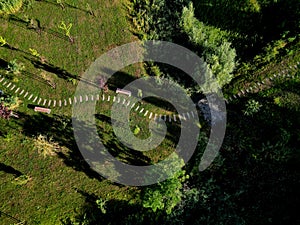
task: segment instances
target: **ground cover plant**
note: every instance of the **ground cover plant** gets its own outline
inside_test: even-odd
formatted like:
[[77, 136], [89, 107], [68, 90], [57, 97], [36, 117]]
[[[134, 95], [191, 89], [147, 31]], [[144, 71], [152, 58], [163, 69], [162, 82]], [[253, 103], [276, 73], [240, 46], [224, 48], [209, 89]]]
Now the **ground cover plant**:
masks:
[[[299, 118], [300, 102], [300, 57], [299, 53], [300, 3], [296, 0], [245, 0], [241, 1], [205, 0], [190, 1], [184, 0], [36, 0], [0, 0], [0, 194], [0, 224], [188, 224], [299, 224], [300, 220], [297, 209], [299, 204], [300, 122]], [[110, 49], [135, 40], [161, 40], [170, 41], [186, 47], [204, 59], [207, 64], [207, 70], [213, 71], [222, 90], [227, 104], [227, 124], [226, 135], [218, 156], [207, 170], [199, 173], [198, 166], [210, 133], [210, 126], [198, 107], [200, 133], [196, 151], [188, 164], [173, 162], [172, 167], [183, 167], [173, 176], [163, 182], [144, 187], [131, 187], [114, 183], [92, 170], [79, 152], [74, 136], [72, 125], [72, 105], [74, 101], [76, 85], [94, 60]], [[115, 90], [140, 77], [155, 77], [158, 83], [164, 78], [169, 78], [184, 88], [196, 103], [205, 97], [201, 89], [181, 71], [160, 63], [147, 62], [132, 65], [116, 73], [107, 83], [100, 76], [98, 84], [102, 89], [96, 107], [95, 119], [99, 137], [114, 157], [125, 163], [142, 166], [154, 164], [164, 159], [174, 151], [180, 135], [180, 121], [167, 122], [167, 136], [156, 149], [146, 152], [138, 152], [122, 144], [114, 133], [111, 118], [112, 99], [116, 96]], [[172, 105], [156, 98], [147, 98], [136, 104], [146, 111], [131, 110], [129, 124], [133, 134], [140, 139], [149, 138], [149, 114], [166, 115], [166, 121], [177, 113]], [[33, 106], [43, 104], [45, 98], [51, 106], [56, 100], [56, 107], [51, 107], [51, 114], [34, 113]], [[136, 96], [143, 97], [143, 91], [137, 90]], [[114, 169], [110, 177], [120, 176]], [[171, 173], [168, 167], [162, 169], [163, 173]], [[110, 170], [111, 165], [105, 164], [106, 169]]]

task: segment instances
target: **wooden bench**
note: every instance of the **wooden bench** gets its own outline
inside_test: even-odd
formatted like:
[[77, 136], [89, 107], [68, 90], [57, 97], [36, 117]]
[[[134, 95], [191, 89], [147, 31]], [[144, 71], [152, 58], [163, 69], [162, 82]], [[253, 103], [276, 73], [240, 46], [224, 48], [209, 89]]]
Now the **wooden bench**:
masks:
[[50, 114], [51, 110], [52, 109], [40, 107], [35, 107], [34, 110], [36, 112], [41, 112]]
[[117, 88], [116, 93], [119, 93], [124, 94], [130, 96], [131, 96], [131, 91], [125, 90], [126, 89], [121, 89]]

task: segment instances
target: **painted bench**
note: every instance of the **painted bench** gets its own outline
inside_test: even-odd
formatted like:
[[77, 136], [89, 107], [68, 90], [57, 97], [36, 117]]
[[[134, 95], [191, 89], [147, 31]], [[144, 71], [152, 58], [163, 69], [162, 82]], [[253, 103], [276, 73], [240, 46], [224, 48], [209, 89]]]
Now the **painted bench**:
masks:
[[130, 91], [123, 89], [117, 88], [116, 93], [119, 93], [124, 94], [130, 96], [131, 96], [131, 91]]
[[50, 114], [51, 110], [52, 109], [40, 107], [35, 107], [34, 110], [36, 112], [41, 112]]

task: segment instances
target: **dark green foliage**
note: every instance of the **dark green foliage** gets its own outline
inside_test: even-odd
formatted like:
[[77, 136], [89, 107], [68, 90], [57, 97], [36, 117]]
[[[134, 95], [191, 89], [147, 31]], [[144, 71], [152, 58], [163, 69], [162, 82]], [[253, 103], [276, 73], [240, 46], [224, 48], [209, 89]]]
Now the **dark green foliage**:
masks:
[[145, 40], [159, 40], [172, 41], [173, 38], [177, 36], [180, 29], [179, 24], [179, 20], [181, 15], [182, 5], [186, 4], [187, 0], [132, 0], [128, 6], [129, 10], [130, 18], [132, 22], [134, 30], [133, 31], [138, 35], [140, 39]]
[[184, 31], [189, 37], [190, 41], [194, 44], [196, 48], [200, 50], [201, 54], [204, 58], [212, 72], [215, 76], [220, 86], [224, 86], [224, 85], [229, 83], [233, 77], [232, 73], [235, 67], [235, 60], [236, 54], [235, 49], [231, 48], [231, 43], [226, 40], [226, 32], [222, 31], [219, 29], [213, 27], [207, 26], [203, 23], [195, 18], [193, 5], [194, 4], [190, 3], [189, 7], [184, 7], [182, 17], [182, 27]]

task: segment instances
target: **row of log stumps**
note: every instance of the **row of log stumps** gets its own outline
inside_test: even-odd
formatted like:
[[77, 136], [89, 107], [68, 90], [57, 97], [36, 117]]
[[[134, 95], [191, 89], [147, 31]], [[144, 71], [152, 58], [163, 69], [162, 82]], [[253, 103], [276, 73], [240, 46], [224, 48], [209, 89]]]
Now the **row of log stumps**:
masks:
[[[145, 117], [156, 121], [175, 122], [182, 120], [187, 120], [192, 119], [197, 117], [193, 111], [180, 114], [163, 115], [159, 115], [156, 113], [150, 111], [135, 103], [131, 103], [130, 99], [123, 98], [119, 96], [111, 96], [107, 94], [83, 95], [76, 96], [65, 99], [57, 99], [59, 100], [41, 98], [41, 97], [32, 94], [10, 82], [5, 80], [5, 78], [0, 75], [0, 83], [8, 88], [16, 94], [28, 100], [35, 104], [44, 108], [49, 107], [47, 108], [63, 107], [75, 104], [78, 104], [86, 102], [98, 101], [113, 102], [121, 104], [125, 106], [125, 107], [129, 107], [140, 114]], [[120, 89], [117, 90], [120, 92]]]
[[244, 96], [251, 93], [255, 93], [267, 87], [271, 86], [272, 82], [279, 78], [291, 78], [295, 77], [288, 72], [295, 69], [297, 70], [300, 64], [300, 62], [297, 62], [297, 63], [293, 65], [288, 67], [288, 69], [284, 69], [282, 70], [278, 73], [273, 74], [263, 80], [241, 90], [236, 94], [232, 96], [228, 97], [227, 102], [230, 102], [236, 99]]
[[[121, 104], [132, 109], [143, 116], [149, 119], [152, 119], [156, 121], [175, 122], [183, 120], [187, 120], [199, 118], [193, 111], [180, 114], [168, 114], [163, 115], [147, 110], [141, 106], [131, 102], [130, 100], [131, 92], [121, 89], [117, 89], [117, 93], [126, 94], [129, 98], [129, 100], [125, 98], [119, 96], [111, 96], [107, 94], [83, 95], [76, 96], [65, 99], [57, 99], [59, 100], [41, 98], [41, 97], [31, 94], [25, 90], [17, 86], [0, 75], [0, 83], [4, 86], [20, 96], [40, 106], [51, 108], [58, 107], [64, 107], [70, 105], [82, 103], [87, 102], [100, 101], [113, 102]], [[271, 83], [276, 79], [280, 77], [289, 78], [294, 77], [288, 72], [293, 69], [298, 69], [300, 62], [297, 62], [295, 65], [291, 66], [287, 69], [282, 70], [279, 74], [273, 74], [273, 75], [251, 86], [239, 91], [238, 93], [230, 97], [225, 101], [230, 102], [240, 97], [242, 97], [250, 93], [255, 93], [267, 86]], [[214, 121], [222, 120], [224, 116], [222, 112], [217, 109], [210, 109], [210, 108], [206, 99], [202, 99], [194, 106], [198, 106], [205, 120], [209, 122]]]

